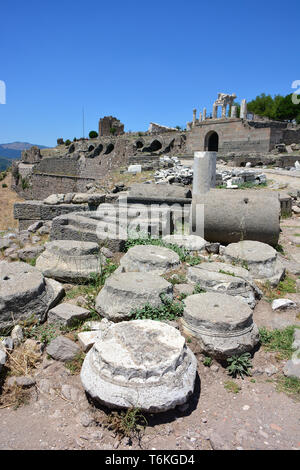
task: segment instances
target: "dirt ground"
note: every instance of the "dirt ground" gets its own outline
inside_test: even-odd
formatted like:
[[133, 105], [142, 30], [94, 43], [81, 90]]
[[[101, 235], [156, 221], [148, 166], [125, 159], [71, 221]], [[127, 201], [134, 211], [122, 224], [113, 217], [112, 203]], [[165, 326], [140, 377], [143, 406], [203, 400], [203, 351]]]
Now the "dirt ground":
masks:
[[[9, 172], [4, 180], [0, 182], [0, 232], [3, 231], [12, 229], [17, 228], [18, 224], [17, 220], [13, 218], [13, 207], [14, 203], [19, 202], [24, 200], [18, 196], [16, 192], [10, 189], [11, 185], [11, 175]], [[1, 186], [6, 183], [7, 187], [5, 189]]]
[[[286, 361], [279, 358], [275, 352], [268, 352], [262, 347], [258, 348], [252, 360], [252, 376], [241, 379], [231, 379], [223, 367], [214, 361], [210, 367], [203, 365], [203, 357], [197, 349], [197, 343], [193, 340], [187, 344], [196, 354], [198, 361], [198, 375], [194, 393], [188, 404], [177, 408], [171, 412], [146, 416], [147, 425], [140, 439], [119, 439], [112, 430], [107, 429], [104, 425], [108, 411], [91, 403], [85, 394], [78, 374], [73, 374], [61, 363], [48, 358], [45, 351], [34, 373], [35, 385], [28, 391], [28, 402], [15, 409], [8, 403], [0, 408], [0, 449], [32, 449], [41, 450], [78, 449], [111, 450], [115, 449], [176, 450], [250, 449], [270, 450], [277, 449], [300, 450], [300, 405], [299, 396], [288, 395], [278, 389], [278, 384], [283, 376], [282, 370]], [[261, 300], [254, 310], [254, 319], [258, 326], [272, 328], [294, 324], [300, 324], [299, 310], [290, 310], [283, 313], [274, 314], [269, 301]], [[288, 259], [294, 262], [299, 256], [299, 247], [295, 242], [295, 234], [300, 232], [300, 216], [282, 220], [280, 242]], [[300, 303], [300, 293], [284, 295]], [[6, 192], [0, 188], [0, 197]], [[299, 275], [292, 275], [296, 280]]]

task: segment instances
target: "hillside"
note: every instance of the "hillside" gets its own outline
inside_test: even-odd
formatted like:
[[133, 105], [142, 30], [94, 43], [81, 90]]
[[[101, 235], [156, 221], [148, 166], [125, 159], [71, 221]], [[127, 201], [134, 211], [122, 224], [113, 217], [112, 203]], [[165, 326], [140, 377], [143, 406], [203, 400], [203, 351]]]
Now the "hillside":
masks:
[[0, 153], [1, 157], [6, 157], [11, 159], [20, 158], [21, 156], [21, 152], [30, 148], [33, 146], [36, 146], [40, 148], [40, 149], [47, 148], [46, 146], [34, 144], [26, 142], [13, 142], [11, 143], [6, 143], [0, 144]]
[[[6, 143], [0, 144], [0, 171], [4, 170], [12, 164], [11, 160], [18, 159], [22, 158], [21, 157], [21, 152], [30, 148], [36, 144], [32, 144], [27, 142], [14, 142], [10, 143]], [[44, 149], [48, 147], [40, 145], [39, 145], [35, 145], [41, 149]]]
[[12, 161], [12, 159], [8, 159], [10, 158], [0, 156], [0, 172], [6, 170], [6, 168], [7, 168], [11, 165]]
[[[18, 196], [14, 191], [10, 189], [11, 185], [11, 173], [8, 173], [7, 177], [1, 182], [0, 187], [0, 232], [8, 229], [17, 228], [18, 224], [17, 220], [13, 216], [13, 207], [15, 202], [24, 200]], [[6, 184], [8, 186], [3, 188], [2, 184]]]

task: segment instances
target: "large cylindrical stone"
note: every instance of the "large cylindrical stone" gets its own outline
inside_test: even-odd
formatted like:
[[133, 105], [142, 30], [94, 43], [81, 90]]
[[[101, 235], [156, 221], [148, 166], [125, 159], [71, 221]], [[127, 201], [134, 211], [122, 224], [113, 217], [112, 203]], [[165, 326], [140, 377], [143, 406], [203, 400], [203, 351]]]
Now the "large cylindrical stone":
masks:
[[194, 389], [197, 363], [194, 354], [187, 348], [185, 340], [178, 330], [161, 322], [149, 320], [137, 320], [128, 322], [121, 322], [110, 327], [100, 341], [96, 341], [94, 345], [85, 358], [81, 372], [81, 379], [83, 386], [92, 398], [111, 408], [130, 408], [135, 407], [147, 412], [159, 412], [166, 411], [186, 402]]
[[39, 270], [25, 263], [19, 262], [9, 263], [3, 260], [0, 264], [0, 332], [5, 332], [13, 328], [17, 321], [21, 321], [33, 316], [36, 316], [38, 320], [44, 321], [46, 317], [48, 309], [55, 305], [55, 301], [60, 299], [63, 295], [60, 285], [54, 281], [48, 282]]
[[253, 240], [262, 242], [274, 246], [278, 244], [280, 229], [279, 221], [280, 215], [280, 205], [278, 194], [271, 192], [231, 190], [222, 190], [212, 189], [203, 196], [197, 195], [193, 196], [191, 211], [191, 234], [203, 236], [208, 242], [218, 242], [226, 244], [243, 240]]
[[104, 286], [98, 295], [96, 301], [96, 310], [102, 315], [108, 319], [116, 322], [129, 318], [132, 311], [136, 309], [141, 308], [148, 304], [154, 307], [162, 305], [161, 294], [171, 298], [173, 297], [173, 286], [164, 279], [157, 275], [150, 273], [129, 272], [125, 273], [114, 274], [107, 279]]
[[119, 271], [124, 272], [155, 272], [158, 274], [162, 274], [169, 270], [178, 268], [180, 265], [180, 260], [178, 254], [174, 251], [165, 247], [150, 245], [136, 245], [128, 250], [128, 252], [121, 258]]
[[47, 277], [69, 282], [80, 282], [90, 279], [93, 274], [100, 274], [102, 267], [106, 262], [105, 258], [99, 253], [99, 247], [98, 243], [69, 240], [58, 240], [46, 243], [46, 249], [38, 258], [36, 262], [36, 267]]
[[233, 262], [244, 265], [249, 271], [254, 278], [260, 279], [272, 277], [275, 275], [278, 268], [277, 257], [277, 253], [275, 249], [264, 243], [246, 240], [236, 243], [231, 243], [225, 248], [224, 255], [229, 262]]
[[198, 338], [202, 351], [209, 355], [217, 358], [221, 360], [234, 354], [241, 354], [252, 350], [259, 340], [259, 334], [257, 326], [253, 323], [252, 312], [249, 306], [243, 301], [230, 295], [207, 292], [209, 293], [198, 294], [187, 297], [184, 301], [185, 306], [182, 324], [185, 333]]

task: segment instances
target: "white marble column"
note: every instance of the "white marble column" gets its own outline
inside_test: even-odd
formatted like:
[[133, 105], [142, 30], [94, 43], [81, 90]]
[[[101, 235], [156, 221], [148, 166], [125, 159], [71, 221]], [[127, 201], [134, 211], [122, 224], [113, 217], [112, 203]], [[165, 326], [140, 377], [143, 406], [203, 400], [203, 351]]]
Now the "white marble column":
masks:
[[216, 152], [205, 151], [203, 152], [194, 152], [193, 178], [193, 194], [203, 194], [209, 191], [210, 188], [215, 187], [216, 179]]
[[203, 110], [203, 121], [207, 120], [206, 119], [206, 117], [207, 111], [205, 107]]
[[241, 101], [240, 118], [245, 119], [247, 118], [247, 104], [246, 99], [244, 99]]
[[224, 103], [222, 106], [222, 118], [225, 119], [226, 117], [226, 106]]
[[236, 118], [237, 116], [237, 106], [233, 105], [232, 104], [231, 111], [231, 116], [232, 118]]
[[193, 111], [193, 127], [194, 127], [196, 123], [196, 119], [198, 119], [196, 117], [197, 111], [195, 108]]
[[217, 119], [218, 107], [215, 103], [213, 106], [213, 112], [212, 110], [213, 117], [212, 115], [213, 119]]

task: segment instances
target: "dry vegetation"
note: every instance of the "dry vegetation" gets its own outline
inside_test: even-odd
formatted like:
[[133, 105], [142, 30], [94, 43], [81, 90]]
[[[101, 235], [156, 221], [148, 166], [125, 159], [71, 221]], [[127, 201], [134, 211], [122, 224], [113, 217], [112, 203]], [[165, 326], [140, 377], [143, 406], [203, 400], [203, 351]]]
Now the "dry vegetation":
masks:
[[[13, 214], [13, 207], [14, 203], [23, 201], [23, 199], [19, 197], [16, 192], [10, 189], [11, 185], [11, 173], [8, 173], [5, 179], [1, 182], [0, 187], [0, 231], [4, 231], [10, 229], [17, 228], [18, 224], [17, 220], [14, 219]], [[2, 187], [2, 184], [6, 184], [8, 187]]]

